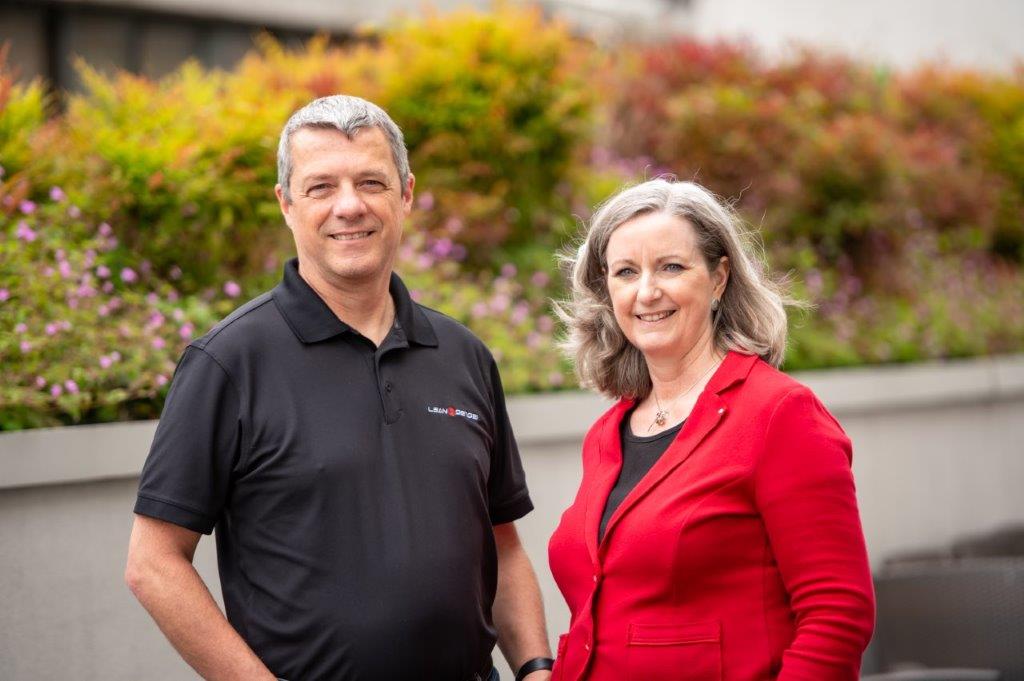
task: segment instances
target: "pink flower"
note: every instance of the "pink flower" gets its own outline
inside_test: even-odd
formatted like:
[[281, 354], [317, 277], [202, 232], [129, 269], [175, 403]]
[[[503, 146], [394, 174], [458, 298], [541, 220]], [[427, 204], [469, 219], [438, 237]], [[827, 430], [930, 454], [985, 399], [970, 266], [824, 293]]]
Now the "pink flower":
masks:
[[4, 288], [0, 288], [0, 302], [6, 302], [10, 297], [10, 293], [8, 289]]
[[185, 319], [185, 314], [183, 310], [179, 308], [175, 308], [172, 313], [172, 316], [175, 321], [180, 322]]
[[70, 265], [66, 260], [61, 260], [58, 266], [58, 270], [62, 278], [70, 278], [72, 274], [72, 269]]
[[81, 209], [76, 205], [70, 205], [67, 210], [68, 215], [73, 219], [77, 219], [81, 217], [82, 213]]
[[537, 319], [537, 329], [544, 333], [549, 333], [553, 330], [554, 326], [554, 321], [549, 315], [543, 315]]
[[163, 338], [157, 337], [152, 340], [151, 344], [153, 348], [159, 350], [165, 348], [166, 343]]
[[101, 368], [106, 369], [112, 366], [113, 362], [112, 358], [106, 355], [104, 355], [99, 358], [99, 364]]
[[431, 253], [438, 258], [441, 259], [447, 258], [451, 253], [453, 249], [453, 244], [451, 240], [447, 238], [441, 238], [433, 243], [433, 244], [430, 248]]
[[110, 357], [115, 361], [120, 361], [122, 358], [121, 354], [117, 351], [115, 351], [110, 354]]
[[176, 280], [180, 279], [183, 273], [180, 267], [173, 265], [169, 271], [169, 275], [171, 279]]
[[55, 384], [50, 387], [50, 394], [55, 398], [61, 395], [63, 391], [60, 385]]
[[121, 270], [120, 275], [121, 280], [127, 283], [132, 283], [138, 280], [138, 275], [132, 268], [126, 267]]
[[428, 192], [423, 192], [420, 196], [417, 203], [419, 208], [427, 211], [431, 210], [434, 206], [435, 202], [432, 193]]
[[98, 232], [101, 236], [108, 237], [112, 235], [113, 231], [111, 227], [108, 223], [104, 222], [98, 226]]
[[32, 242], [36, 240], [37, 234], [24, 220], [17, 222], [16, 237], [26, 242]]
[[151, 305], [156, 305], [159, 301], [159, 296], [153, 292], [149, 292], [145, 298], [147, 303]]
[[223, 288], [224, 293], [228, 296], [232, 298], [238, 297], [241, 293], [241, 288], [236, 282], [228, 280], [224, 285]]
[[165, 386], [168, 382], [168, 378], [162, 374], [158, 374], [155, 380], [158, 386]]
[[24, 334], [27, 330], [27, 325], [24, 323], [18, 323], [14, 329], [17, 334]]
[[53, 186], [50, 190], [49, 195], [51, 200], [57, 202], [62, 202], [67, 198], [65, 192], [61, 188], [57, 186]]
[[64, 387], [69, 394], [77, 394], [79, 391], [79, 387], [75, 381], [69, 379], [64, 381]]
[[471, 310], [471, 314], [473, 318], [481, 318], [486, 316], [488, 312], [488, 308], [486, 304], [482, 302], [477, 302], [472, 306]]
[[19, 205], [19, 209], [22, 213], [27, 215], [35, 212], [36, 208], [36, 204], [29, 200], [22, 200]]
[[512, 309], [510, 316], [510, 320], [512, 323], [517, 325], [523, 323], [527, 318], [529, 314], [529, 307], [524, 303], [517, 303]]
[[501, 269], [501, 274], [503, 277], [510, 278], [514, 277], [517, 273], [517, 269], [515, 265], [511, 263], [505, 263]]
[[500, 293], [493, 296], [490, 301], [490, 306], [493, 311], [498, 312], [502, 312], [509, 308], [511, 300], [507, 294]]
[[55, 323], [46, 323], [45, 332], [47, 336], [55, 336], [59, 329], [59, 326]]
[[550, 277], [546, 272], [542, 271], [536, 271], [531, 277], [531, 283], [539, 288], [545, 287], [550, 281]]
[[179, 332], [179, 336], [184, 340], [190, 340], [194, 332], [194, 327], [191, 323], [187, 323], [180, 327]]
[[96, 274], [99, 278], [104, 279], [108, 278], [111, 274], [110, 269], [104, 265], [101, 265], [96, 268]]
[[20, 351], [24, 354], [26, 354], [32, 350], [32, 344], [28, 341], [24, 340], [20, 342], [19, 347]]
[[35, 383], [36, 387], [40, 389], [44, 388], [48, 384], [44, 377], [40, 376], [35, 376]]
[[101, 290], [105, 293], [111, 293], [114, 289], [112, 282], [108, 281], [101, 285]]

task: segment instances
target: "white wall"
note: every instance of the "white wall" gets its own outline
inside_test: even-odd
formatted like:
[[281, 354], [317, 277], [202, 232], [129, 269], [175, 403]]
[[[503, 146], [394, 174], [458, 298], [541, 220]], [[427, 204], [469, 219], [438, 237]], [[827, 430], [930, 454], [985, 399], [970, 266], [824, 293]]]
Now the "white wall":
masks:
[[1024, 42], [1020, 39], [1024, 24], [1024, 2], [1017, 0], [876, 0], [695, 0], [691, 25], [696, 35], [707, 38], [747, 36], [772, 52], [778, 52], [794, 41], [812, 44], [899, 66], [913, 65], [923, 60], [945, 58], [954, 63], [997, 69], [1008, 69], [1014, 60], [1024, 58]]

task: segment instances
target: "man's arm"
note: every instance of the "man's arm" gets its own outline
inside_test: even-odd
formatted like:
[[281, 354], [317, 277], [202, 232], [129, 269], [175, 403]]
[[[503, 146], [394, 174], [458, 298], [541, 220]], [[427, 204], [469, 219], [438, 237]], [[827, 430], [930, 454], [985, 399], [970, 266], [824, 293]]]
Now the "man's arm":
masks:
[[[498, 585], [493, 610], [494, 623], [498, 634], [498, 644], [513, 672], [517, 671], [524, 662], [537, 657], [551, 657], [538, 582], [528, 557], [522, 546], [514, 522], [494, 526], [498, 565]], [[530, 681], [546, 681], [552, 674], [548, 671], [537, 671], [525, 677]]]
[[125, 580], [132, 592], [154, 619], [161, 630], [181, 656], [205, 679], [218, 681], [239, 680], [275, 681], [276, 677], [272, 674], [226, 620], [192, 563], [195, 550], [201, 535], [185, 528], [146, 516], [136, 515], [131, 535]]

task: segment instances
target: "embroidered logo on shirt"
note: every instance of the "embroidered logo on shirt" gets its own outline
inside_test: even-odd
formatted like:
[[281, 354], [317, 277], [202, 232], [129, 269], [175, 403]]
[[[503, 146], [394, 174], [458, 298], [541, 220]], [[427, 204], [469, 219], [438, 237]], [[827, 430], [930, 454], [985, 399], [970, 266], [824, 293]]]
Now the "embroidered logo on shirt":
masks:
[[460, 409], [450, 406], [446, 407], [428, 406], [426, 410], [430, 413], [452, 417], [456, 417], [457, 416], [476, 421], [480, 418], [478, 414]]

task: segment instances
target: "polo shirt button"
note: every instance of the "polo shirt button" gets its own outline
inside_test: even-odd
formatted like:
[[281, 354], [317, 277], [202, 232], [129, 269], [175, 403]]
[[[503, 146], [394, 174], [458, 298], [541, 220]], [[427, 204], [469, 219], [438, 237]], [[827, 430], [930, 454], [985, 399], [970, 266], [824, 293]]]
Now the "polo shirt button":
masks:
[[385, 390], [387, 393], [391, 393], [393, 388], [393, 386], [391, 382], [386, 382], [385, 385]]

